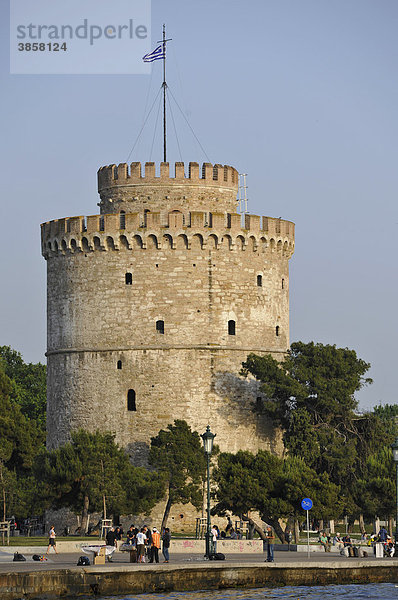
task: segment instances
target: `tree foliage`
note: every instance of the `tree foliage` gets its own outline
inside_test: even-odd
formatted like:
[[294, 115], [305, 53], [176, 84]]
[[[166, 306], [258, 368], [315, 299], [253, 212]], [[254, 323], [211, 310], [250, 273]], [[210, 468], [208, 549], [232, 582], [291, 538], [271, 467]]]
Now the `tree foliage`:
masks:
[[148, 512], [162, 496], [164, 492], [164, 484], [159, 476], [142, 468], [135, 467], [131, 464], [127, 455], [114, 441], [114, 435], [110, 433], [92, 433], [82, 430], [71, 433], [71, 442], [53, 450], [43, 452], [37, 462], [36, 471], [45, 486], [48, 505], [54, 508], [68, 507], [76, 513], [82, 513], [82, 531], [86, 529], [88, 511], [102, 511], [104, 496], [110, 514], [136, 514], [140, 512]]
[[8, 469], [15, 470], [18, 475], [22, 475], [27, 474], [32, 467], [37, 450], [44, 444], [44, 432], [36, 427], [36, 423], [26, 418], [22, 412], [20, 406], [11, 401], [11, 396], [13, 388], [13, 383], [1, 367], [0, 362], [0, 459]]
[[196, 508], [200, 508], [203, 500], [202, 485], [206, 470], [206, 461], [199, 434], [191, 429], [185, 420], [175, 420], [173, 424], [169, 424], [166, 430], [161, 430], [156, 437], [151, 438], [151, 442], [149, 458], [150, 464], [162, 473], [167, 483], [167, 494], [168, 498], [162, 523], [162, 527], [166, 526], [167, 521], [171, 506], [176, 503], [192, 503]]
[[3, 370], [12, 382], [12, 387], [10, 391], [10, 399], [19, 406], [23, 415], [30, 420], [35, 420], [40, 428], [45, 429], [46, 415], [46, 367], [42, 364], [25, 363], [20, 353], [7, 346], [0, 346], [0, 360], [3, 366]]
[[301, 500], [306, 497], [311, 497], [314, 502], [313, 516], [320, 518], [331, 518], [340, 512], [339, 487], [331, 482], [327, 474], [318, 475], [314, 470], [307, 466], [301, 458], [293, 457], [283, 460], [262, 449], [255, 455], [247, 451], [240, 451], [236, 454], [220, 453], [217, 467], [213, 474], [217, 487], [215, 495], [218, 502], [212, 512], [222, 515], [227, 509], [249, 521], [249, 511], [259, 511], [262, 521], [272, 525], [280, 539], [284, 542], [284, 534], [279, 522], [280, 518], [290, 518], [297, 519], [303, 516]]
[[284, 444], [290, 455], [303, 458], [306, 464], [317, 473], [327, 473], [333, 483], [341, 486], [347, 512], [359, 512], [356, 483], [366, 468], [366, 460], [375, 450], [382, 439], [377, 416], [373, 414], [360, 415], [357, 411], [358, 404], [354, 394], [364, 386], [371, 383], [371, 379], [364, 377], [370, 365], [358, 357], [353, 350], [338, 348], [332, 345], [296, 342], [292, 346], [285, 359], [279, 363], [270, 356], [261, 357], [251, 354], [243, 364], [242, 375], [252, 374], [260, 382], [264, 399], [256, 404], [256, 409], [267, 415], [275, 425], [282, 428]]
[[358, 491], [361, 496], [361, 503], [365, 516], [372, 518], [376, 515], [386, 519], [395, 514], [396, 508], [396, 493], [395, 466], [393, 460], [391, 447], [386, 446], [382, 446], [375, 454], [369, 457], [366, 463], [367, 468], [363, 478], [358, 481]]
[[36, 485], [32, 484], [31, 471], [37, 451], [44, 446], [44, 433], [42, 429], [37, 427], [35, 422], [28, 419], [23, 413], [19, 405], [11, 400], [14, 387], [14, 382], [6, 374], [4, 368], [4, 362], [0, 362], [0, 490], [2, 506], [1, 518], [5, 520], [11, 513], [25, 518], [31, 511], [33, 503], [35, 507], [35, 512], [40, 509], [40, 502], [35, 497]]

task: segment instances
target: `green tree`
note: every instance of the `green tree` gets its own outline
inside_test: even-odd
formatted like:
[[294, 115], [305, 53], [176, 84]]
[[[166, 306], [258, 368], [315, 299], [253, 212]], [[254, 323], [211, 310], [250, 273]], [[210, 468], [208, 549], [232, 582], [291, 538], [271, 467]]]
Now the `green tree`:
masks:
[[4, 372], [12, 381], [12, 388], [10, 392], [10, 399], [19, 405], [24, 416], [30, 419], [34, 419], [41, 428], [45, 430], [46, 416], [46, 366], [40, 363], [34, 364], [24, 362], [20, 353], [14, 350], [9, 346], [0, 346], [0, 359], [3, 365]]
[[13, 382], [5, 373], [0, 364], [0, 460], [2, 460], [7, 468], [15, 470], [17, 474], [27, 474], [32, 468], [35, 456], [44, 443], [44, 432], [36, 427], [36, 423], [26, 418], [18, 405], [11, 401], [10, 397], [13, 389]]
[[330, 518], [339, 514], [339, 487], [330, 482], [327, 474], [318, 475], [299, 458], [293, 457], [283, 460], [266, 451], [260, 451], [255, 455], [246, 451], [240, 451], [236, 454], [220, 453], [218, 465], [213, 474], [217, 487], [215, 495], [218, 502], [212, 511], [220, 515], [228, 509], [253, 525], [261, 537], [265, 538], [263, 530], [249, 515], [250, 511], [259, 511], [262, 520], [273, 527], [283, 544], [286, 538], [280, 523], [281, 518], [295, 520], [296, 528], [298, 519], [302, 517], [301, 500], [305, 497], [311, 497], [314, 502], [313, 515], [319, 518]]
[[164, 494], [164, 485], [157, 473], [151, 473], [145, 469], [136, 467], [131, 464], [127, 455], [114, 441], [115, 436], [110, 433], [92, 433], [82, 430], [71, 433], [71, 442], [53, 450], [43, 452], [36, 463], [36, 473], [43, 483], [48, 506], [56, 508], [67, 507], [76, 513], [81, 513], [82, 519], [81, 530], [86, 533], [89, 511], [101, 511], [104, 507], [104, 498], [109, 512], [113, 514], [136, 514], [144, 511], [148, 512]]
[[235, 454], [227, 453], [221, 453], [218, 458], [218, 463], [213, 472], [213, 479], [216, 483], [215, 498], [218, 504], [211, 510], [215, 514], [223, 514], [228, 510], [239, 516], [243, 521], [247, 521], [258, 533], [263, 540], [265, 536], [262, 527], [251, 518], [250, 511], [259, 511], [261, 519], [272, 526], [283, 543], [284, 539], [283, 531], [279, 523], [279, 518], [284, 516], [288, 511], [288, 504], [282, 496], [281, 483], [282, 483], [283, 461], [270, 453], [265, 451], [260, 451], [255, 455], [247, 451], [240, 451]]
[[199, 434], [192, 431], [188, 424], [182, 420], [175, 420], [173, 424], [169, 424], [166, 430], [161, 430], [156, 437], [151, 438], [151, 442], [149, 458], [150, 464], [162, 473], [167, 483], [167, 501], [162, 522], [162, 528], [166, 526], [171, 507], [174, 503], [192, 503], [198, 510], [201, 506], [203, 501], [202, 490], [203, 481], [206, 471], [206, 461]]
[[390, 405], [389, 403], [384, 405], [378, 405], [373, 408], [373, 413], [381, 422], [380, 426], [383, 430], [385, 442], [386, 445], [391, 445], [397, 436], [398, 438], [398, 404]]
[[30, 501], [32, 486], [27, 484], [32, 475], [32, 468], [36, 454], [44, 444], [44, 432], [36, 427], [36, 423], [26, 418], [23, 414], [19, 406], [10, 399], [13, 389], [13, 382], [4, 371], [4, 365], [0, 361], [0, 490], [2, 506], [2, 519], [13, 513], [20, 517], [27, 517], [27, 506]]
[[331, 481], [341, 487], [347, 511], [360, 512], [356, 483], [364, 471], [367, 458], [377, 447], [382, 437], [377, 416], [373, 414], [358, 414], [355, 393], [372, 380], [364, 377], [370, 365], [358, 357], [353, 350], [337, 348], [331, 345], [295, 342], [281, 363], [268, 356], [261, 357], [251, 354], [243, 364], [242, 375], [252, 374], [260, 382], [264, 399], [256, 404], [255, 410], [261, 411], [273, 421], [274, 425], [282, 428], [284, 444], [290, 455], [301, 457], [316, 473], [328, 473]]
[[295, 539], [297, 544], [299, 535], [299, 521], [303, 519], [304, 512], [301, 506], [301, 502], [305, 497], [310, 497], [313, 502], [313, 507], [311, 510], [311, 515], [317, 519], [327, 520], [341, 516], [344, 504], [340, 491], [340, 487], [331, 482], [327, 473], [318, 474], [306, 464], [302, 458], [295, 456], [291, 456], [284, 461], [283, 470], [283, 476], [282, 493], [289, 506], [288, 512], [285, 516], [294, 522]]
[[362, 497], [362, 504], [364, 508], [365, 515], [370, 518], [377, 516], [384, 518], [390, 518], [394, 515], [396, 508], [396, 495], [395, 466], [393, 460], [391, 447], [386, 446], [382, 446], [377, 453], [369, 457], [366, 464], [367, 468], [364, 478], [358, 482], [359, 491]]

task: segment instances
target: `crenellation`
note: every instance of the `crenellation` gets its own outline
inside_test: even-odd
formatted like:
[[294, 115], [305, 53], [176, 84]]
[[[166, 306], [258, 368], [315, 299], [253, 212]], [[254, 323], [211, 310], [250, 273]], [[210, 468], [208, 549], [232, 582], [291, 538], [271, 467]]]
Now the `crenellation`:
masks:
[[87, 216], [86, 225], [86, 232], [88, 233], [92, 233], [98, 231], [99, 231], [99, 215], [89, 215], [91, 216]]
[[161, 162], [160, 165], [160, 178], [162, 181], [165, 180], [169, 179], [170, 175], [170, 170], [169, 163], [167, 162]]
[[130, 166], [130, 172], [132, 181], [133, 180], [137, 180], [141, 179], [141, 162], [132, 162]]
[[189, 224], [190, 222], [190, 227], [193, 228], [200, 229], [204, 227], [205, 219], [205, 213], [200, 211], [192, 211], [188, 214], [190, 215]]
[[80, 217], [71, 217], [66, 220], [66, 229], [67, 233], [72, 233], [77, 232], [78, 234], [81, 230], [80, 219]]
[[184, 162], [176, 162], [175, 165], [175, 180], [184, 180], [185, 178]]
[[241, 229], [241, 221], [242, 219], [240, 214], [228, 214], [228, 226], [231, 230], [232, 231], [237, 231]]
[[[209, 213], [194, 211], [184, 214], [176, 209], [164, 215], [166, 219], [162, 225], [162, 212], [129, 213], [96, 215], [73, 217], [47, 222], [42, 225], [42, 242], [43, 254], [47, 255], [49, 251], [48, 241], [57, 240], [57, 246], [61, 249], [63, 240], [67, 244], [63, 251], [74, 250], [69, 240], [74, 239], [77, 244], [77, 248], [81, 248], [80, 238], [85, 237], [90, 247], [94, 250], [131, 249], [134, 245], [133, 240], [138, 235], [142, 242], [139, 247], [146, 248], [147, 236], [152, 235], [158, 236], [159, 244], [165, 227], [176, 232], [169, 235], [171, 248], [176, 248], [176, 233], [184, 230], [187, 237], [186, 247], [190, 250], [193, 237], [200, 234], [203, 248], [212, 247], [216, 249], [227, 246], [222, 241], [223, 236], [227, 236], [231, 241], [227, 244], [230, 249], [249, 249], [255, 252], [260, 248], [276, 250], [290, 257], [294, 250], [294, 224], [285, 220], [246, 214], [243, 228], [240, 214]], [[113, 239], [113, 247], [105, 243], [107, 235]], [[92, 236], [97, 233], [98, 244]], [[122, 236], [124, 241], [119, 244]], [[53, 247], [53, 243], [50, 250], [54, 252]], [[214, 231], [217, 235], [214, 239]]]
[[228, 216], [223, 213], [215, 213], [215, 212], [210, 214], [210, 224], [209, 226], [213, 229], [224, 229], [227, 225], [226, 221], [228, 221], [226, 217]]
[[149, 229], [160, 229], [160, 219], [161, 213], [159, 212], [153, 213], [155, 212], [149, 212], [145, 213], [145, 222], [144, 220], [145, 226]]
[[125, 163], [120, 163], [117, 167], [117, 179], [119, 183], [121, 183], [125, 181], [130, 177], [128, 171], [128, 165]]
[[137, 230], [140, 226], [140, 217], [139, 213], [126, 213], [125, 216], [125, 229], [128, 231]]
[[189, 173], [188, 175], [190, 180], [199, 180], [199, 164], [195, 162], [190, 162], [189, 165]]
[[185, 173], [185, 166], [184, 162], [175, 162], [174, 178], [170, 176], [170, 166], [168, 162], [164, 162], [160, 163], [160, 175], [156, 178], [156, 166], [154, 162], [145, 162], [144, 175], [141, 174], [141, 162], [132, 162], [130, 166], [126, 163], [121, 163], [118, 165], [113, 164], [101, 167], [98, 171], [98, 190], [112, 186], [119, 186], [125, 184], [141, 183], [141, 180], [156, 180], [156, 183], [161, 183], [168, 179], [176, 180], [184, 180], [185, 183], [207, 184], [216, 181], [236, 189], [238, 181], [238, 173], [233, 167], [216, 163], [214, 166], [210, 163], [203, 163], [200, 178], [199, 164], [195, 162], [190, 162], [188, 168], [188, 174], [186, 178]]
[[156, 171], [155, 164], [154, 162], [146, 162], [145, 165], [145, 179], [154, 179], [156, 175]]
[[104, 231], [109, 232], [114, 232], [119, 231], [120, 227], [120, 216], [116, 214], [105, 214], [107, 215], [103, 215], [104, 219]]
[[213, 170], [213, 180], [219, 181], [220, 182], [224, 182], [224, 166], [220, 164], [215, 164]]
[[181, 229], [183, 226], [183, 214], [178, 211], [173, 211], [168, 214], [168, 227], [170, 228], [177, 229]]
[[250, 232], [259, 233], [260, 231], [260, 216], [254, 215], [245, 214], [245, 229], [252, 231]]
[[66, 218], [62, 218], [57, 220], [58, 230], [58, 235], [62, 235], [67, 232], [67, 220]]
[[208, 181], [211, 180], [213, 181], [213, 165], [210, 163], [203, 163], [202, 170], [202, 179], [204, 179]]

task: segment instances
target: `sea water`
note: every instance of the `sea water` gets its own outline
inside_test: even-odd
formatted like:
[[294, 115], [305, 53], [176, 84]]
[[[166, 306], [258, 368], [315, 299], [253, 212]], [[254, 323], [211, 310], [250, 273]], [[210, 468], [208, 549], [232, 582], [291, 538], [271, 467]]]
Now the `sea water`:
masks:
[[176, 592], [155, 594], [124, 595], [116, 597], [104, 596], [96, 600], [283, 600], [378, 600], [398, 600], [398, 585], [386, 583], [384, 584], [348, 585], [314, 586], [302, 586], [275, 588], [235, 589], [216, 591]]

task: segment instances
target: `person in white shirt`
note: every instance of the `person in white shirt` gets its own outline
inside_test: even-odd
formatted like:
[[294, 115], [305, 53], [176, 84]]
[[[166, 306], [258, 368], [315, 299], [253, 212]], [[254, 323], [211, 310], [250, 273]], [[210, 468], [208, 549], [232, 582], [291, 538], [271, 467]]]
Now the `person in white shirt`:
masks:
[[214, 524], [211, 530], [213, 550], [214, 555], [217, 551], [217, 545], [218, 531]]
[[46, 554], [49, 554], [49, 551], [51, 547], [54, 549], [55, 553], [59, 554], [58, 553], [56, 547], [56, 541], [55, 539], [56, 535], [54, 526], [51, 526], [51, 528], [49, 534], [49, 543]]
[[143, 527], [137, 534], [136, 538], [137, 544], [137, 562], [140, 563], [144, 563], [145, 561], [145, 548], [146, 538], [147, 540]]

